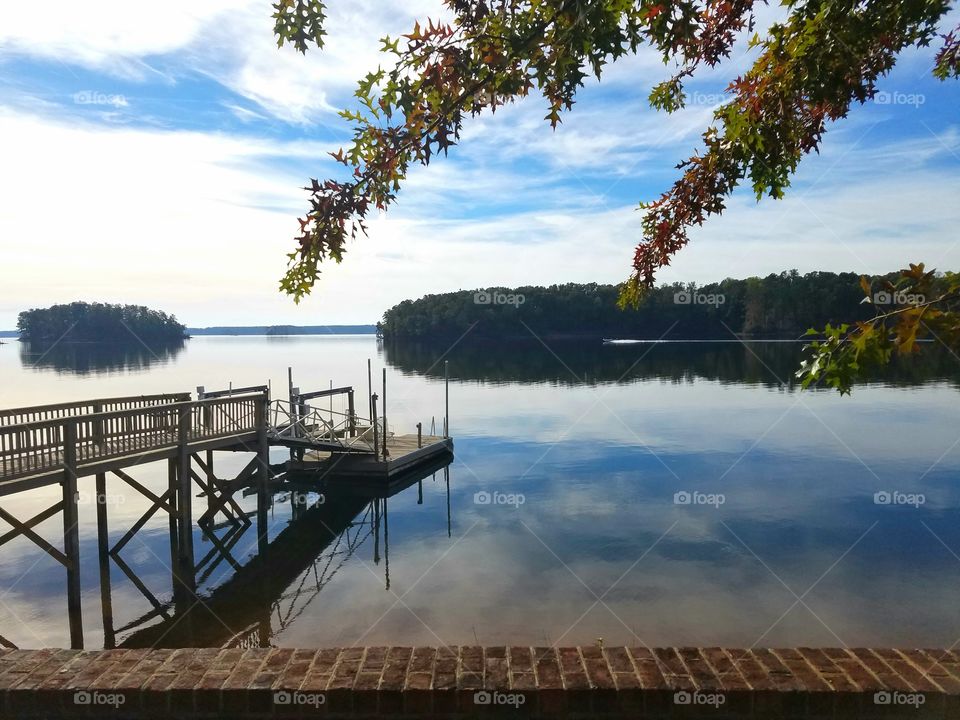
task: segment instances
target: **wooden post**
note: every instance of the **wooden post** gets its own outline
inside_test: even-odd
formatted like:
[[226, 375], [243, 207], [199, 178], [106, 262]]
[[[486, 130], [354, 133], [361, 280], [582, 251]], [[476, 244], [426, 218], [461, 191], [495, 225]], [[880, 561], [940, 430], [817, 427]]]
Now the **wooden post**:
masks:
[[[302, 400], [299, 394], [299, 388], [297, 388], [297, 414], [298, 420], [303, 422], [303, 426], [301, 429], [303, 438], [307, 436], [306, 422], [305, 422], [308, 416], [308, 406], [306, 402]], [[301, 462], [303, 461], [305, 453], [305, 448], [297, 448], [297, 460]]]
[[382, 382], [383, 396], [382, 403], [383, 429], [382, 452], [384, 460], [386, 460], [388, 456], [387, 439], [388, 435], [387, 412], [387, 404], [386, 381], [387, 373], [385, 367], [383, 367]]
[[71, 649], [83, 649], [83, 641], [80, 570], [80, 553], [78, 519], [77, 464], [77, 420], [66, 420], [63, 427], [64, 437], [64, 474], [62, 485], [64, 540], [64, 549], [67, 560], [67, 596]]
[[180, 573], [177, 568], [179, 564], [179, 533], [178, 510], [179, 504], [177, 500], [179, 493], [177, 478], [178, 461], [172, 457], [168, 462], [168, 503], [173, 510], [169, 515], [170, 566], [172, 573], [172, 580], [175, 602], [179, 599], [182, 593], [182, 586], [180, 582]]
[[418, 448], [422, 448], [422, 423], [418, 421], [417, 426], [417, 430]]
[[351, 438], [356, 436], [356, 424], [355, 405], [354, 390], [351, 388], [348, 393], [348, 433]]
[[375, 394], [371, 394], [371, 418], [373, 430], [373, 445], [375, 460], [379, 460], [379, 440], [377, 414], [377, 409], [376, 405], [378, 396]]
[[110, 569], [108, 518], [106, 499], [106, 477], [104, 473], [96, 474], [96, 502], [99, 569], [102, 615], [105, 649], [114, 649], [116, 644], [113, 623]]
[[368, 357], [368, 409], [369, 417], [372, 418], [373, 416], [373, 404], [372, 399], [373, 395], [372, 384], [372, 372], [371, 361]]
[[259, 461], [257, 476], [257, 517], [258, 551], [262, 555], [265, 551], [269, 542], [268, 531], [269, 475], [269, 445], [267, 419], [268, 411], [268, 401], [266, 397], [258, 401], [256, 407], [257, 445], [258, 462]]
[[[215, 478], [213, 468], [213, 450], [207, 450], [205, 454], [207, 490], [207, 506], [208, 510], [212, 510], [215, 504], [214, 490]], [[204, 405], [202, 411], [202, 418], [204, 429], [210, 431], [212, 420], [211, 410], [209, 405]], [[197, 393], [198, 401], [205, 400], [205, 388], [202, 386], [197, 386]]]
[[[94, 421], [93, 428], [93, 434], [94, 442], [99, 452], [104, 453], [105, 451], [105, 441], [103, 423], [103, 419], [98, 419]], [[94, 413], [99, 414], [103, 412], [103, 406], [101, 402], [94, 403]]]
[[178, 429], [178, 438], [177, 477], [178, 497], [177, 510], [179, 518], [178, 533], [178, 565], [180, 572], [180, 579], [184, 587], [192, 593], [195, 589], [195, 580], [192, 523], [192, 498], [191, 457], [188, 445], [192, 427], [192, 406], [188, 404], [179, 408]]
[[445, 406], [444, 429], [444, 438], [449, 438], [449, 361], [445, 360], [444, 363], [445, 389]]

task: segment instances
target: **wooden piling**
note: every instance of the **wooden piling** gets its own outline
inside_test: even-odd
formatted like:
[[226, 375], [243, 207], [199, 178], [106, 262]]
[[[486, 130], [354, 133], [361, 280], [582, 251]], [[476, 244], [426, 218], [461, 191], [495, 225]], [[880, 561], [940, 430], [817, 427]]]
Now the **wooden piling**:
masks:
[[99, 573], [102, 617], [105, 649], [115, 648], [115, 636], [113, 623], [110, 566], [108, 517], [106, 491], [106, 476], [103, 472], [96, 475], [96, 503]]
[[65, 422], [64, 429], [64, 472], [62, 486], [64, 541], [64, 553], [67, 559], [67, 598], [71, 648], [76, 649], [83, 649], [80, 565], [80, 552], [78, 518], [77, 463], [77, 420]]
[[373, 430], [373, 441], [374, 459], [379, 461], [379, 428], [377, 416], [377, 396], [375, 393], [371, 395], [371, 419]]
[[352, 386], [348, 393], [348, 429], [349, 437], [352, 438], [356, 436], [356, 424], [355, 403], [354, 392]]
[[383, 397], [382, 402], [383, 432], [382, 445], [382, 455], [385, 460], [388, 456], [387, 439], [388, 435], [387, 412], [387, 391], [386, 380], [387, 374], [385, 366], [383, 369], [382, 382]]
[[193, 548], [192, 497], [191, 456], [188, 450], [188, 445], [192, 427], [192, 412], [190, 406], [179, 411], [178, 423], [177, 489], [178, 539], [178, 565], [180, 572], [180, 579], [184, 587], [192, 593], [195, 589], [194, 556]]
[[182, 586], [180, 582], [178, 541], [179, 537], [179, 512], [177, 471], [178, 463], [176, 459], [172, 458], [167, 461], [168, 469], [168, 503], [173, 511], [169, 515], [170, 566], [174, 591], [174, 597], [176, 603], [182, 592]]
[[266, 549], [269, 540], [268, 533], [268, 515], [267, 511], [269, 502], [269, 476], [270, 472], [269, 463], [268, 412], [268, 400], [265, 396], [262, 402], [258, 402], [256, 406], [257, 448], [258, 461], [257, 478], [257, 530], [258, 552], [262, 554]]

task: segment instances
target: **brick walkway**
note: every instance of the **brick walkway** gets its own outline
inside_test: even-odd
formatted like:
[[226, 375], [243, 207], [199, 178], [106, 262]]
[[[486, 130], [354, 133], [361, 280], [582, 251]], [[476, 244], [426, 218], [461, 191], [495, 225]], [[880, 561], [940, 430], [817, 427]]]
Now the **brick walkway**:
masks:
[[747, 650], [680, 648], [653, 649], [585, 646], [580, 648], [478, 647], [441, 648], [251, 649], [116, 650], [106, 651], [37, 650], [0, 651], [0, 712], [4, 718], [95, 717], [142, 718], [324, 717], [467, 718], [475, 717], [610, 718], [960, 718], [960, 653], [936, 650], [751, 649]]

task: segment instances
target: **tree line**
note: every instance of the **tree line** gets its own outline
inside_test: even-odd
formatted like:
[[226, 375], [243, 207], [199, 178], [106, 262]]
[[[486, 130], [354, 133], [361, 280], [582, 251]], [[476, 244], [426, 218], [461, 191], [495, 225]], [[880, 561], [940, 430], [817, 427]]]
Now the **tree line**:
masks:
[[174, 316], [142, 306], [98, 303], [74, 302], [67, 304], [56, 305], [43, 309], [32, 309], [19, 313], [17, 326], [21, 340], [36, 343], [50, 343], [59, 341], [78, 342], [137, 342], [179, 342], [186, 336], [185, 326], [178, 322]]
[[[571, 283], [546, 287], [493, 288], [427, 295], [417, 300], [406, 300], [387, 310], [379, 327], [386, 338], [457, 337], [469, 330], [472, 336], [493, 338], [554, 337], [665, 339], [729, 339], [733, 336], [797, 339], [809, 328], [872, 318], [876, 305], [866, 304], [859, 274], [849, 273], [815, 272], [804, 274], [791, 270], [761, 278], [729, 279], [704, 285], [676, 283], [657, 286], [639, 307], [620, 310], [616, 303], [622, 289], [617, 285]], [[893, 279], [895, 272], [880, 279]], [[877, 297], [881, 304], [888, 299]]]

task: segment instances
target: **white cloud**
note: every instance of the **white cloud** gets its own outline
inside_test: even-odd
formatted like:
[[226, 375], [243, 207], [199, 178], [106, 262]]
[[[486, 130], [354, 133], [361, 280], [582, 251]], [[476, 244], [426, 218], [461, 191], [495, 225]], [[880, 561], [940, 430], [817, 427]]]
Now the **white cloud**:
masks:
[[160, 74], [170, 80], [189, 72], [204, 74], [257, 104], [276, 117], [295, 122], [318, 121], [348, 101], [358, 79], [381, 63], [379, 38], [408, 32], [417, 18], [444, 16], [441, 0], [412, 0], [401, 5], [369, 0], [330, 3], [325, 49], [310, 49], [304, 57], [289, 45], [279, 50], [273, 32], [272, 7], [263, 0], [206, 0], [202, 3], [180, 0], [150, 5], [134, 3], [118, 4], [104, 0], [80, 3], [58, 0], [45, 4], [41, 23], [34, 6], [7, 2], [0, 7], [0, 59], [18, 54], [60, 62], [68, 74], [73, 64], [126, 79], [145, 80]]

